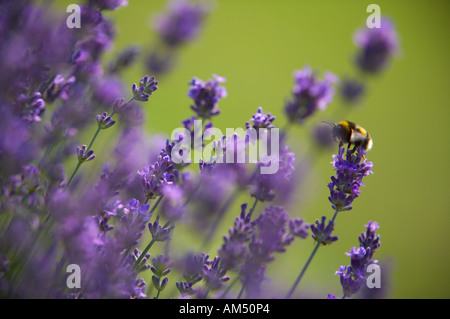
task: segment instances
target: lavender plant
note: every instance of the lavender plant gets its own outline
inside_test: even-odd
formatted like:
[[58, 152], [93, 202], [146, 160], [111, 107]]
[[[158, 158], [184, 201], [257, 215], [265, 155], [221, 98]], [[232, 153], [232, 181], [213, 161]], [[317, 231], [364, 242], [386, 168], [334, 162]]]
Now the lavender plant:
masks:
[[[0, 297], [5, 298], [227, 298], [257, 298], [266, 296], [264, 286], [268, 282], [267, 270], [278, 254], [283, 254], [296, 238], [308, 240], [309, 234], [317, 244], [287, 296], [291, 297], [320, 246], [331, 244], [339, 239], [333, 233], [338, 214], [351, 210], [353, 201], [359, 196], [363, 178], [371, 173], [373, 165], [362, 148], [347, 151], [341, 143], [332, 163], [336, 174], [328, 185], [333, 216], [310, 225], [286, 204], [287, 194], [295, 191], [293, 179], [299, 166], [285, 130], [278, 136], [278, 118], [261, 107], [242, 118], [247, 130], [242, 139], [236, 134], [222, 136], [207, 144], [204, 138], [219, 130], [212, 123], [221, 113], [220, 103], [227, 95], [225, 78], [214, 74], [206, 81], [193, 76], [184, 93], [193, 101], [184, 108], [195, 113], [186, 119], [179, 119], [184, 131], [168, 139], [149, 136], [143, 128], [143, 105], [153, 103], [152, 96], [160, 86], [155, 76], [146, 75], [132, 85], [121, 82], [121, 72], [130, 66], [141, 52], [135, 47], [128, 47], [104, 68], [105, 53], [113, 44], [115, 33], [114, 25], [107, 17], [108, 11], [127, 6], [127, 1], [88, 1], [81, 7], [82, 29], [66, 28], [65, 18], [55, 14], [51, 6], [20, 0], [0, 2], [0, 113]], [[163, 74], [177, 49], [194, 39], [201, 31], [202, 23], [208, 10], [204, 4], [181, 1], [171, 3], [168, 13], [160, 16], [155, 27], [160, 42], [147, 55], [147, 65], [152, 74]], [[303, 124], [319, 110], [324, 110], [333, 100], [337, 77], [328, 71], [321, 80], [309, 66], [295, 73], [292, 94], [284, 109], [288, 125]], [[360, 238], [360, 247], [350, 250], [351, 266], [342, 266], [338, 272], [343, 288], [344, 298], [351, 297], [362, 285], [367, 267], [375, 262], [372, 255], [379, 247], [378, 224], [369, 222]], [[387, 58], [396, 50], [395, 34], [389, 23], [386, 31], [358, 36], [363, 51], [358, 56], [358, 65], [369, 73], [385, 68]], [[168, 245], [181, 224], [191, 225], [202, 242], [204, 250], [181, 255]], [[240, 211], [214, 254], [207, 254], [214, 237], [221, 235], [219, 225], [226, 215], [233, 212], [233, 203], [243, 198]], [[249, 156], [254, 144], [269, 142], [271, 154], [253, 161], [239, 162], [240, 155]], [[93, 147], [100, 133], [107, 129], [114, 132], [117, 138], [108, 140], [108, 151], [94, 153]], [[212, 148], [211, 157], [199, 159], [199, 165], [180, 160], [206, 147]], [[79, 276], [69, 283], [67, 271], [75, 265], [81, 269]], [[164, 254], [157, 255], [154, 246], [166, 244]], [[277, 169], [274, 173], [264, 174], [264, 169], [274, 165]], [[358, 86], [346, 90], [358, 97]], [[82, 139], [93, 131], [89, 144]], [[182, 279], [172, 282], [174, 272]], [[101, 162], [100, 168], [87, 162]], [[271, 143], [279, 137], [279, 144]]]

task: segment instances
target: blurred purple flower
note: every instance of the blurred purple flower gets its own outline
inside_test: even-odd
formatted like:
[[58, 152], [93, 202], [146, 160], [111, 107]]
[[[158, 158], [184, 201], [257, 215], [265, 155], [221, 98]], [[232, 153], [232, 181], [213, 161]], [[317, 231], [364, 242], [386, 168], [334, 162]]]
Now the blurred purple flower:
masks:
[[357, 31], [354, 36], [354, 42], [360, 49], [356, 58], [356, 63], [361, 70], [370, 73], [377, 73], [386, 67], [389, 61], [389, 58], [397, 53], [399, 46], [397, 33], [394, 25], [392, 21], [386, 18], [381, 18], [381, 28], [364, 28]]
[[223, 236], [224, 242], [218, 251], [219, 256], [221, 257], [225, 266], [229, 269], [236, 269], [240, 264], [244, 262], [249, 255], [248, 243], [251, 239], [251, 237], [255, 230], [254, 228], [255, 222], [251, 221], [252, 210], [247, 213], [246, 214], [247, 204], [243, 204], [241, 207], [241, 214], [235, 219], [233, 227], [229, 229], [229, 236]]
[[174, 227], [173, 225], [168, 228], [160, 225], [159, 220], [159, 215], [158, 215], [154, 223], [149, 223], [148, 226], [150, 232], [153, 239], [153, 240], [158, 241], [165, 241], [169, 239], [172, 231]]
[[[278, 159], [270, 159], [278, 161], [278, 171], [272, 174], [262, 174], [260, 167], [258, 169], [256, 177], [251, 187], [251, 196], [263, 202], [266, 201], [272, 201], [275, 197], [275, 191], [282, 192], [287, 187], [292, 186], [287, 182], [290, 180], [292, 173], [295, 169], [293, 165], [295, 158], [295, 154], [289, 151], [289, 146], [281, 147]], [[263, 163], [259, 162], [258, 166], [266, 166], [270, 165], [270, 162]]]
[[294, 82], [295, 82], [292, 93], [294, 97], [285, 105], [285, 112], [289, 120], [289, 121], [302, 123], [305, 119], [315, 113], [316, 110], [325, 110], [328, 104], [332, 101], [334, 94], [334, 88], [332, 84], [336, 83], [338, 80], [337, 76], [329, 72], [326, 72], [323, 79], [319, 80], [316, 73], [312, 71], [310, 67], [306, 66], [304, 69], [294, 72]]
[[190, 41], [197, 36], [200, 31], [207, 10], [206, 6], [200, 3], [192, 3], [188, 1], [179, 1], [172, 1], [169, 3], [168, 12], [165, 14], [160, 14], [157, 18], [155, 29], [158, 33], [162, 41], [169, 47], [174, 47]]
[[341, 95], [344, 99], [346, 101], [350, 103], [358, 103], [361, 99], [363, 96], [365, 92], [365, 87], [363, 83], [357, 80], [351, 79], [344, 79], [341, 84], [340, 87], [340, 91]]

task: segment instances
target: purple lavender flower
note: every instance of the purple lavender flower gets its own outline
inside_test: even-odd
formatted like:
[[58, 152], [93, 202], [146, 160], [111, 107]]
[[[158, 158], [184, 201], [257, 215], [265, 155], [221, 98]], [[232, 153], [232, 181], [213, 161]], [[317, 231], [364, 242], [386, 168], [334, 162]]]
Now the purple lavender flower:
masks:
[[148, 77], [150, 76], [144, 76], [140, 81], [139, 87], [134, 83], [132, 86], [132, 91], [134, 99], [138, 101], [148, 101], [150, 95], [152, 95], [154, 91], [158, 89], [157, 85], [159, 81], [155, 81], [155, 77], [154, 76]]
[[136, 279], [134, 287], [132, 289], [131, 296], [130, 294], [130, 299], [140, 299], [145, 298], [148, 296], [144, 293], [146, 289], [146, 282], [142, 279]]
[[312, 238], [323, 245], [328, 245], [338, 240], [338, 236], [332, 236], [332, 233], [334, 229], [334, 223], [335, 222], [331, 221], [326, 225], [326, 218], [327, 217], [323, 216], [321, 221], [317, 220], [315, 222], [317, 226], [314, 226], [312, 223], [310, 226], [312, 233]]
[[213, 261], [209, 260], [203, 264], [202, 273], [206, 286], [210, 290], [216, 290], [222, 287], [224, 282], [228, 281], [231, 278], [225, 275], [227, 271], [222, 262], [220, 257], [214, 257]]
[[147, 69], [150, 73], [155, 74], [160, 76], [170, 71], [174, 66], [177, 57], [176, 53], [170, 50], [162, 50], [154, 49], [145, 57], [145, 62]]
[[17, 99], [17, 104], [21, 105], [22, 111], [22, 118], [26, 121], [31, 122], [29, 123], [36, 122], [42, 122], [41, 116], [45, 110], [45, 102], [42, 98], [42, 94], [39, 92], [35, 92], [32, 97], [28, 97], [24, 94], [19, 95]]
[[151, 271], [157, 276], [160, 277], [166, 276], [170, 273], [171, 269], [169, 268], [170, 266], [170, 258], [161, 254], [156, 258], [152, 258], [152, 266], [150, 266]]
[[[229, 277], [225, 275], [227, 270], [220, 257], [216, 257], [212, 260], [209, 259], [209, 255], [204, 253], [196, 254], [189, 253], [177, 262], [178, 266], [177, 266], [183, 273], [183, 277], [185, 281], [175, 283], [183, 298], [184, 297], [195, 295], [198, 298], [206, 298], [209, 292], [219, 289], [223, 286], [223, 283], [229, 280]], [[205, 285], [204, 289], [200, 288], [195, 289], [194, 285], [203, 280]]]
[[226, 97], [227, 93], [225, 87], [219, 85], [227, 80], [224, 78], [213, 74], [214, 80], [210, 79], [205, 82], [197, 78], [193, 78], [191, 82], [189, 83], [191, 86], [188, 92], [188, 96], [193, 99], [194, 103], [191, 107], [197, 114], [201, 118], [206, 119], [219, 114], [218, 103], [221, 99]]
[[310, 225], [305, 223], [303, 219], [297, 218], [294, 219], [289, 221], [289, 230], [291, 235], [304, 239], [309, 235], [308, 230], [310, 226]]
[[205, 15], [207, 11], [205, 6], [199, 3], [192, 3], [188, 1], [171, 1], [169, 5], [169, 12], [165, 14], [161, 14], [156, 21], [155, 28], [162, 40], [167, 46], [174, 47], [186, 43], [196, 37], [200, 30]]
[[366, 256], [364, 256], [368, 259], [372, 259], [374, 252], [379, 248], [381, 244], [379, 235], [376, 235], [375, 231], [379, 228], [379, 226], [377, 222], [373, 222], [369, 221], [367, 225], [365, 225], [365, 226], [367, 230], [366, 232], [361, 234], [359, 238], [360, 246], [360, 247], [364, 247], [366, 250]]
[[285, 107], [285, 112], [289, 120], [289, 121], [302, 123], [305, 119], [315, 113], [316, 110], [325, 110], [327, 105], [332, 101], [334, 94], [334, 88], [332, 84], [337, 82], [337, 78], [334, 74], [327, 72], [322, 80], [318, 80], [316, 72], [312, 72], [311, 67], [307, 66], [305, 68], [294, 73], [294, 77], [295, 83], [292, 91], [293, 96], [292, 100], [287, 103]]
[[102, 129], [106, 129], [112, 126], [116, 123], [110, 116], [108, 116], [107, 112], [105, 112], [101, 115], [97, 115], [97, 119], [98, 127], [100, 127]]
[[12, 175], [20, 172], [23, 166], [29, 164], [37, 152], [36, 146], [32, 139], [29, 123], [24, 122], [22, 119], [12, 114], [12, 106], [0, 102], [0, 112], [3, 116], [0, 116], [0, 162], [3, 172], [7, 172]]
[[224, 242], [218, 251], [219, 256], [221, 257], [225, 266], [229, 269], [235, 269], [249, 256], [248, 243], [251, 239], [251, 237], [255, 230], [254, 228], [255, 222], [250, 221], [252, 213], [251, 209], [246, 215], [247, 204], [243, 204], [241, 207], [241, 214], [235, 219], [233, 227], [229, 229], [229, 236], [224, 236]]
[[265, 278], [264, 275], [266, 267], [266, 263], [272, 261], [274, 258], [273, 252], [285, 252], [285, 247], [291, 244], [294, 238], [289, 231], [289, 217], [287, 213], [282, 207], [274, 206], [267, 206], [260, 216], [255, 222], [255, 232], [252, 237], [249, 247], [250, 255], [242, 266], [241, 273], [241, 280], [244, 288], [247, 292], [247, 295], [251, 297], [257, 296], [260, 290], [260, 285]]
[[[147, 253], [142, 257], [139, 268], [135, 270], [139, 273], [151, 268], [151, 265], [148, 264], [149, 260], [150, 261], [151, 254]], [[139, 249], [135, 248], [133, 252], [127, 258], [127, 263], [132, 266], [136, 264], [137, 260], [141, 257], [142, 253]]]
[[[170, 258], [166, 256], [160, 254], [157, 258], [153, 258], [152, 260], [153, 266], [150, 267], [151, 271], [156, 275], [152, 276], [152, 280], [154, 287], [158, 290], [156, 298], [156, 300], [159, 296], [160, 292], [164, 290], [164, 289], [167, 285], [168, 281], [167, 274], [170, 273], [171, 269], [169, 268], [170, 264]], [[166, 277], [165, 278], [161, 280], [162, 277]]]
[[319, 123], [314, 126], [312, 133], [312, 135], [317, 144], [322, 147], [326, 148], [330, 148], [335, 146], [336, 142], [333, 140], [332, 127], [329, 125], [325, 123]]
[[358, 292], [363, 284], [367, 280], [364, 276], [369, 265], [377, 263], [377, 260], [373, 260], [373, 254], [380, 246], [380, 236], [374, 232], [379, 228], [377, 222], [369, 222], [366, 226], [366, 231], [361, 234], [359, 238], [360, 245], [358, 248], [354, 247], [346, 255], [350, 257], [350, 266], [341, 266], [335, 274], [340, 276], [340, 280], [343, 290], [344, 298], [350, 297]]
[[132, 45], [127, 47], [121, 51], [119, 53], [116, 59], [113, 61], [109, 63], [108, 68], [111, 73], [119, 73], [123, 69], [130, 66], [135, 61], [137, 57], [140, 53], [140, 48]]
[[352, 150], [347, 150], [345, 159], [344, 157], [345, 147], [340, 147], [338, 155], [333, 155], [334, 160], [332, 163], [336, 172], [336, 176], [331, 177], [332, 182], [328, 184], [330, 191], [330, 195], [329, 200], [332, 204], [333, 209], [341, 211], [351, 210], [353, 206], [350, 206], [354, 199], [358, 197], [360, 192], [359, 188], [364, 185], [362, 182], [363, 177], [372, 173], [373, 162], [368, 163], [366, 158], [362, 161], [363, 156], [366, 154], [363, 148], [358, 147], [356, 154], [353, 154]]
[[[273, 174], [261, 174], [260, 168], [259, 169], [250, 191], [252, 197], [254, 197], [260, 201], [272, 201], [276, 197], [275, 192], [284, 189], [283, 187], [289, 186], [288, 182], [290, 179], [294, 168], [293, 164], [295, 160], [295, 154], [289, 151], [289, 147], [285, 146], [280, 149], [280, 152], [278, 160], [278, 171]], [[259, 162], [258, 166], [270, 165], [270, 162], [264, 163]]]
[[174, 178], [174, 168], [169, 156], [162, 156], [160, 155], [154, 165], [146, 166], [137, 172], [140, 176], [147, 198], [153, 199], [161, 195], [164, 186], [173, 184]]
[[340, 92], [345, 101], [354, 104], [359, 102], [363, 96], [365, 92], [365, 87], [363, 83], [357, 80], [349, 79], [344, 79], [341, 84], [340, 87]]
[[109, 231], [111, 231], [114, 229], [114, 225], [109, 225], [108, 223], [111, 217], [117, 215], [113, 212], [110, 212], [106, 210], [105, 209], [102, 213], [95, 217], [96, 220], [98, 224], [99, 230], [104, 234]]
[[164, 226], [161, 226], [159, 222], [159, 215], [158, 215], [154, 223], [149, 223], [148, 226], [150, 232], [154, 241], [165, 241], [169, 239], [172, 231], [174, 227], [173, 225], [168, 228]]
[[341, 266], [335, 274], [340, 276], [340, 282], [343, 288], [343, 292], [345, 297], [349, 297], [358, 292], [364, 282], [364, 277], [360, 269], [353, 270], [351, 267]]
[[394, 25], [392, 21], [386, 18], [381, 18], [381, 28], [366, 28], [358, 30], [354, 36], [354, 43], [362, 50], [357, 54], [356, 61], [359, 68], [364, 71], [370, 73], [377, 73], [386, 67], [389, 61], [389, 58], [397, 52], [399, 47], [397, 33]]
[[[257, 113], [253, 115], [251, 119], [246, 123], [246, 129], [248, 129], [251, 127], [257, 130], [257, 131], [261, 128], [265, 128], [270, 129], [275, 127], [272, 123], [277, 118], [270, 113], [268, 113], [264, 114], [262, 107], [258, 107], [257, 112]], [[253, 121], [253, 124], [249, 123]]]
[[162, 217], [163, 215], [167, 219], [173, 222], [178, 220], [184, 216], [186, 209], [184, 203], [183, 204], [184, 198], [184, 191], [181, 186], [175, 185], [169, 185], [163, 189], [164, 196], [164, 200], [160, 207]]
[[57, 98], [61, 98], [63, 100], [69, 100], [69, 92], [70, 88], [76, 81], [75, 76], [71, 76], [66, 79], [63, 75], [57, 74], [47, 89], [44, 94], [45, 99], [49, 100], [50, 102], [54, 102]]
[[108, 108], [114, 103], [118, 96], [124, 96], [127, 91], [121, 79], [117, 75], [111, 74], [110, 75], [104, 76], [95, 81], [92, 88], [93, 89], [92, 100], [102, 108], [106, 107]]
[[[119, 200], [115, 201], [112, 208], [107, 211], [116, 215], [120, 222], [114, 234], [118, 247], [120, 251], [127, 249], [136, 245], [142, 236], [142, 232], [145, 228], [145, 224], [148, 219], [142, 217], [140, 213], [142, 207], [137, 199], [132, 199], [125, 205]], [[143, 210], [148, 209], [148, 205], [143, 204]]]
[[81, 164], [82, 163], [93, 160], [95, 157], [94, 152], [92, 149], [88, 151], [85, 149], [87, 149], [86, 145], [82, 145], [81, 147], [77, 147], [76, 152], [77, 152], [78, 160]]

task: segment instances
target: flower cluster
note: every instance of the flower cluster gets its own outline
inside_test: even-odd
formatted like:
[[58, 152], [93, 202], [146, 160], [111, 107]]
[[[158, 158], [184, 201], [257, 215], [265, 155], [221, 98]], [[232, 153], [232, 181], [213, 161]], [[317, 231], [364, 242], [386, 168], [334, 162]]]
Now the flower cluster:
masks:
[[373, 254], [380, 246], [380, 236], [375, 232], [379, 227], [377, 223], [368, 221], [370, 222], [366, 226], [366, 232], [362, 233], [359, 238], [360, 245], [358, 248], [354, 247], [346, 255], [350, 257], [351, 261], [350, 266], [341, 266], [335, 274], [340, 276], [340, 280], [343, 290], [344, 298], [350, 297], [358, 292], [366, 280], [365, 276], [368, 265], [376, 264], [378, 260], [373, 260]]
[[[241, 280], [244, 288], [247, 292], [248, 296], [253, 297], [258, 296], [262, 282], [266, 279], [265, 277], [266, 263], [271, 261], [275, 258], [274, 253], [283, 253], [292, 242], [295, 236], [301, 238], [305, 238], [305, 233], [307, 226], [298, 220], [289, 220], [289, 216], [283, 207], [275, 206], [267, 206], [260, 216], [250, 224], [253, 229], [251, 231], [251, 239], [248, 245], [248, 255], [241, 269]], [[237, 219], [234, 226], [244, 226], [244, 230], [250, 226], [239, 225], [239, 220]], [[243, 238], [241, 234], [241, 240], [250, 235], [248, 228]], [[224, 245], [232, 240], [230, 235], [230, 239], [226, 240]], [[231, 235], [235, 232], [230, 230]]]
[[[0, 2], [0, 147], [0, 298], [163, 298], [275, 297], [276, 289], [265, 289], [264, 285], [284, 290], [277, 280], [269, 282], [267, 269], [279, 254], [284, 254], [296, 238], [317, 241], [316, 248], [338, 240], [333, 233], [338, 212], [351, 209], [352, 201], [359, 195], [363, 177], [372, 171], [372, 163], [366, 160], [364, 150], [346, 151], [342, 146], [332, 162], [337, 174], [331, 178], [329, 199], [336, 211], [331, 221], [324, 217], [313, 225], [307, 223], [287, 200], [302, 180], [298, 173], [305, 169], [287, 143], [287, 129], [280, 137], [275, 115], [259, 106], [254, 114], [247, 114], [242, 122], [254, 137], [237, 133], [222, 135], [212, 122], [227, 109], [218, 107], [227, 94], [225, 78], [215, 74], [205, 81], [193, 76], [183, 93], [192, 100], [184, 109], [194, 113], [180, 117], [182, 131], [168, 138], [147, 133], [143, 126], [145, 112], [157, 112], [161, 106], [145, 111], [145, 105], [159, 88], [168, 84], [158, 76], [168, 70], [180, 48], [199, 35], [208, 10], [205, 4], [182, 1], [172, 1], [167, 12], [159, 16], [155, 25], [157, 38], [147, 51], [134, 46], [127, 46], [109, 61], [105, 61], [107, 51], [113, 47], [116, 31], [113, 21], [108, 18], [109, 11], [127, 7], [127, 0], [91, 0], [81, 7], [82, 28], [67, 28], [66, 16], [59, 14], [51, 5], [25, 0]], [[337, 77], [328, 72], [321, 78], [307, 67], [295, 73], [292, 97], [284, 109], [289, 123], [303, 123], [318, 110], [324, 110], [332, 101]], [[342, 267], [339, 272], [345, 297], [349, 297], [360, 288], [366, 268], [374, 263], [373, 254], [380, 246], [376, 223], [368, 223], [366, 232], [359, 237], [360, 247], [350, 249], [351, 265]], [[392, 43], [384, 51], [394, 53], [394, 35], [379, 34], [362, 36], [359, 43], [367, 49], [358, 61], [367, 69], [374, 70], [373, 43]], [[143, 51], [149, 69], [158, 71], [157, 76], [143, 75], [138, 83], [124, 83], [121, 77]], [[236, 204], [241, 204], [239, 213], [218, 247], [210, 247], [221, 235], [221, 223], [228, 220]], [[68, 289], [67, 270], [74, 265], [82, 269], [82, 285]], [[180, 252], [195, 247], [180, 231], [192, 232], [203, 248], [180, 257]], [[259, 158], [246, 161], [255, 145], [259, 148]], [[183, 159], [201, 153], [198, 165]], [[348, 86], [346, 94], [358, 96], [357, 88]], [[214, 134], [218, 135], [214, 141], [207, 141]], [[211, 148], [211, 155], [202, 151]], [[91, 140], [84, 139], [91, 132]]]
[[325, 73], [324, 78], [319, 80], [316, 73], [307, 65], [305, 68], [294, 73], [294, 86], [292, 90], [292, 99], [285, 105], [285, 112], [289, 121], [302, 123], [307, 118], [314, 114], [318, 110], [325, 110], [328, 104], [331, 102], [334, 95], [334, 89], [333, 84], [337, 82], [337, 77], [333, 74], [329, 72]]
[[157, 160], [154, 164], [144, 167], [137, 172], [141, 179], [144, 189], [146, 196], [151, 199], [161, 196], [163, 188], [167, 185], [173, 184], [174, 180], [174, 167], [172, 161], [168, 155], [163, 156], [159, 155]]
[[273, 174], [261, 174], [261, 171], [258, 172], [253, 184], [251, 186], [251, 196], [263, 202], [266, 201], [272, 201], [276, 197], [275, 192], [282, 192], [290, 185], [289, 183], [292, 173], [295, 169], [293, 165], [295, 161], [295, 155], [293, 152], [289, 152], [289, 147], [287, 146], [280, 149], [280, 153], [278, 159], [271, 159], [265, 163], [259, 162], [258, 166], [270, 166], [273, 160], [278, 162], [278, 171]]
[[155, 81], [155, 77], [150, 77], [146, 76], [140, 80], [139, 87], [134, 83], [132, 86], [132, 90], [134, 99], [138, 101], [148, 101], [150, 95], [152, 95], [154, 91], [158, 89], [157, 85], [159, 81]]
[[213, 74], [214, 80], [210, 79], [205, 82], [197, 78], [193, 78], [191, 82], [189, 83], [191, 86], [188, 92], [188, 96], [192, 99], [194, 103], [191, 107], [197, 114], [198, 117], [205, 119], [218, 115], [221, 112], [218, 108], [218, 102], [223, 98], [227, 97], [227, 92], [225, 88], [219, 84], [226, 82], [225, 78]]
[[345, 151], [345, 147], [340, 147], [338, 155], [333, 155], [334, 160], [332, 163], [336, 172], [336, 176], [332, 176], [331, 181], [328, 185], [330, 192], [329, 200], [332, 204], [333, 209], [341, 211], [351, 210], [353, 200], [359, 196], [360, 192], [359, 188], [364, 185], [362, 182], [362, 178], [372, 173], [373, 162], [367, 162], [366, 157], [363, 161], [363, 158], [366, 154], [363, 148], [357, 148], [356, 154], [351, 150]]
[[367, 76], [375, 75], [386, 69], [389, 64], [391, 58], [396, 55], [399, 50], [399, 42], [398, 35], [393, 22], [385, 17], [380, 18], [380, 26], [375, 28], [369, 28], [365, 27], [358, 30], [353, 36], [353, 40], [358, 49], [354, 61], [354, 66], [359, 72], [359, 74], [363, 73], [366, 77], [347, 77], [341, 82], [340, 91], [343, 100], [353, 105], [358, 104], [366, 93], [366, 86]]
[[148, 70], [155, 74], [161, 75], [168, 72], [174, 66], [174, 61], [178, 55], [178, 49], [184, 45], [192, 41], [198, 36], [201, 31], [206, 15], [210, 10], [208, 6], [200, 2], [195, 3], [185, 0], [171, 0], [168, 5], [167, 12], [159, 14], [153, 27], [157, 34], [159, 41], [158, 45], [153, 48], [146, 56], [146, 63]]
[[384, 18], [380, 22], [380, 28], [365, 28], [360, 30], [355, 34], [354, 39], [355, 44], [361, 49], [356, 58], [356, 62], [360, 69], [369, 73], [375, 73], [380, 71], [386, 67], [390, 57], [394, 55], [398, 50], [398, 37], [394, 25], [391, 20]]

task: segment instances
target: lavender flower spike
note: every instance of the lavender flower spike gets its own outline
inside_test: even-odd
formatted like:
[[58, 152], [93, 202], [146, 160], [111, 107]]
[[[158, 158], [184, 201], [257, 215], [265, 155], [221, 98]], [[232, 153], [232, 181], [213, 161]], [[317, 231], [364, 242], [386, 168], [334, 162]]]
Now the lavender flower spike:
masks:
[[138, 101], [148, 101], [150, 95], [152, 95], [154, 91], [158, 89], [157, 85], [159, 81], [155, 81], [155, 77], [153, 76], [150, 77], [147, 75], [141, 79], [139, 87], [134, 83], [132, 86], [132, 90], [134, 99]]
[[108, 116], [107, 112], [105, 112], [101, 115], [97, 115], [97, 119], [98, 127], [102, 129], [106, 129], [112, 126], [116, 123], [114, 120], [112, 120], [111, 116]]
[[315, 113], [316, 110], [325, 110], [328, 104], [332, 101], [334, 94], [334, 88], [332, 84], [337, 82], [338, 80], [337, 76], [327, 71], [323, 79], [319, 80], [316, 73], [312, 71], [310, 67], [306, 66], [305, 68], [294, 73], [294, 79], [295, 83], [292, 91], [293, 97], [287, 104], [285, 107], [285, 112], [289, 120], [289, 121], [302, 123], [305, 119]]
[[208, 81], [204, 82], [197, 78], [193, 78], [190, 83], [191, 87], [188, 92], [188, 96], [193, 99], [194, 103], [191, 107], [197, 114], [200, 118], [206, 119], [219, 114], [218, 103], [221, 99], [227, 97], [227, 93], [226, 88], [218, 85], [221, 83], [226, 82], [226, 78], [213, 74], [214, 80], [209, 79]]
[[174, 168], [169, 156], [162, 156], [160, 155], [154, 165], [147, 166], [137, 172], [141, 176], [141, 180], [147, 197], [153, 199], [161, 195], [164, 186], [172, 184], [174, 181]]
[[155, 24], [155, 28], [164, 44], [165, 44], [169, 47], [175, 47], [188, 42], [197, 36], [201, 28], [207, 10], [206, 6], [200, 3], [192, 3], [188, 1], [171, 1], [169, 4], [169, 13], [159, 15]]
[[159, 224], [159, 217], [158, 215], [154, 223], [150, 223], [148, 224], [149, 230], [151, 234], [154, 241], [165, 241], [169, 239], [172, 229], [173, 231], [174, 225], [169, 228], [168, 228]]
[[93, 160], [95, 157], [94, 152], [92, 149], [86, 152], [87, 147], [85, 146], [87, 145], [82, 145], [81, 147], [77, 147], [76, 151], [78, 157], [79, 163], [82, 163]]
[[[251, 119], [246, 123], [246, 129], [253, 128], [257, 130], [260, 128], [265, 128], [270, 129], [275, 127], [272, 123], [277, 118], [270, 113], [271, 112], [264, 114], [262, 107], [258, 107], [257, 112], [257, 113], [253, 115]], [[253, 124], [249, 123], [253, 121]]]
[[334, 229], [334, 221], [330, 221], [327, 226], [326, 223], [326, 218], [324, 215], [320, 223], [318, 219], [315, 222], [317, 226], [311, 225], [310, 226], [312, 233], [312, 238], [319, 243], [323, 245], [328, 245], [338, 240], [338, 236], [333, 236], [331, 235]]
[[366, 226], [366, 232], [362, 233], [359, 238], [360, 246], [359, 248], [353, 247], [346, 255], [350, 257], [351, 261], [351, 266], [341, 266], [335, 274], [340, 276], [340, 280], [343, 290], [344, 297], [342, 298], [350, 297], [358, 292], [367, 279], [364, 276], [369, 265], [377, 263], [377, 260], [373, 260], [373, 254], [380, 246], [380, 236], [375, 233], [375, 232], [379, 227], [377, 223], [369, 222]]
[[334, 161], [332, 163], [336, 172], [336, 176], [331, 177], [332, 182], [328, 184], [330, 191], [329, 201], [332, 203], [332, 208], [341, 211], [351, 210], [353, 208], [350, 206], [354, 199], [358, 197], [360, 192], [359, 188], [364, 185], [362, 182], [363, 177], [372, 173], [373, 162], [368, 163], [366, 158], [362, 161], [363, 156], [366, 154], [363, 148], [358, 147], [356, 154], [352, 154], [352, 150], [347, 150], [345, 158], [344, 157], [345, 148], [341, 147], [338, 155], [333, 155]]
[[396, 53], [399, 47], [397, 34], [393, 22], [386, 18], [381, 18], [381, 28], [365, 28], [357, 31], [354, 37], [354, 43], [362, 50], [357, 54], [356, 61], [359, 68], [364, 71], [370, 73], [377, 73], [386, 67], [390, 57]]

